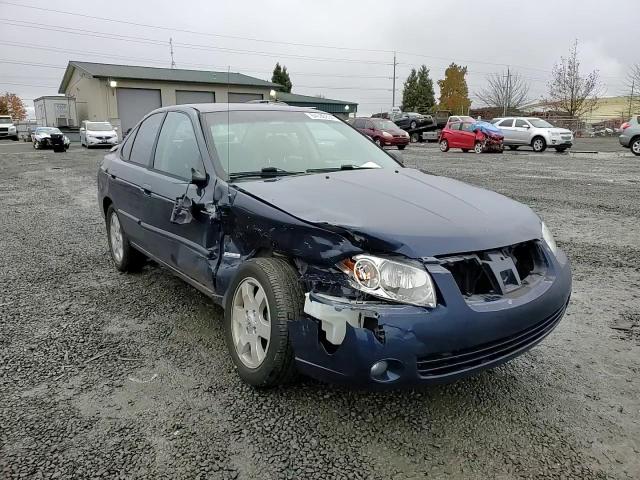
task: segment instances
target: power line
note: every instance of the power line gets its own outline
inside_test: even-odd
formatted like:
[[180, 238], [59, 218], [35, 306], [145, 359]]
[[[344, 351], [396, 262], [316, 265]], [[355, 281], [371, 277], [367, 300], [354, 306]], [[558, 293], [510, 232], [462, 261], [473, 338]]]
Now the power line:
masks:
[[242, 40], [266, 43], [317, 48], [321, 48], [351, 51], [365, 51], [377, 53], [392, 53], [388, 50], [372, 49], [314, 44], [281, 41], [229, 35], [211, 33], [185, 29], [133, 22], [120, 19], [116, 19], [89, 15], [49, 8], [38, 7], [0, 0], [0, 3], [18, 7], [50, 12], [103, 21], [161, 30], [199, 35], [237, 40]]

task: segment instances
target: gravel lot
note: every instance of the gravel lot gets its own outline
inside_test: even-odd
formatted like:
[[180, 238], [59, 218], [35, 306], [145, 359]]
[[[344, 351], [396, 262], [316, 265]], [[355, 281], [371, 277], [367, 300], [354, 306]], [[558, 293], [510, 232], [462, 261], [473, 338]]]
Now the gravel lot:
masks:
[[219, 309], [200, 293], [152, 264], [136, 275], [119, 274], [110, 264], [103, 221], [96, 204], [95, 163], [105, 152], [73, 148], [65, 154], [33, 150], [29, 144], [0, 143], [0, 478], [129, 478], [300, 479], [543, 478], [640, 478], [640, 160], [615, 147], [615, 139], [597, 139], [579, 149], [619, 152], [607, 154], [506, 153], [502, 155], [441, 154], [433, 144], [411, 146], [402, 153], [407, 164], [490, 188], [528, 204], [541, 214], [573, 261], [574, 292], [568, 312], [556, 331], [535, 349], [507, 365], [450, 386], [383, 393], [354, 392], [308, 380], [287, 388], [262, 393], [240, 383], [224, 348]]

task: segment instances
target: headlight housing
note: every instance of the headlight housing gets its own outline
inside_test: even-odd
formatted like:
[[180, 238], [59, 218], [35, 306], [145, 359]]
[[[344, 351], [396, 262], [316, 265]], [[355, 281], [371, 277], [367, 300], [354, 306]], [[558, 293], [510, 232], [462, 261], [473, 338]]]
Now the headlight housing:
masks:
[[340, 262], [338, 266], [349, 278], [350, 285], [356, 289], [376, 297], [392, 301], [433, 308], [436, 306], [436, 295], [432, 279], [426, 270], [418, 264], [384, 258], [362, 254]]
[[393, 136], [393, 135], [385, 131], [381, 133], [383, 134], [382, 135], [386, 138], [392, 138]]
[[541, 222], [542, 237], [545, 242], [553, 253], [556, 256], [558, 248], [553, 236], [548, 228], [544, 222]]

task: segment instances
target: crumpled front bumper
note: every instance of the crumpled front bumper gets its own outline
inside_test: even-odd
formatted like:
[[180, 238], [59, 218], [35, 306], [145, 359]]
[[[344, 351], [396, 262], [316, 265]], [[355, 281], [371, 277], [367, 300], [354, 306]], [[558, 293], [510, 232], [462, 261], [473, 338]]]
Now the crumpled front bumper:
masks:
[[[554, 329], [564, 314], [571, 292], [571, 270], [566, 256], [560, 251], [557, 259], [553, 259], [545, 278], [530, 288], [526, 288], [514, 295], [490, 302], [467, 303], [462, 296], [451, 274], [439, 265], [427, 265], [439, 292], [441, 300], [436, 308], [431, 310], [416, 306], [366, 302], [346, 304], [342, 301], [333, 301], [328, 297], [311, 293], [308, 301], [323, 303], [328, 308], [356, 310], [369, 320], [366, 327], [354, 327], [347, 323], [344, 339], [340, 345], [334, 346], [322, 341], [321, 322], [309, 316], [291, 321], [289, 325], [289, 332], [299, 371], [322, 381], [371, 388], [385, 388], [407, 385], [448, 383], [482, 370], [500, 365], [532, 348]], [[388, 371], [382, 375], [372, 373], [372, 366], [384, 360]]]

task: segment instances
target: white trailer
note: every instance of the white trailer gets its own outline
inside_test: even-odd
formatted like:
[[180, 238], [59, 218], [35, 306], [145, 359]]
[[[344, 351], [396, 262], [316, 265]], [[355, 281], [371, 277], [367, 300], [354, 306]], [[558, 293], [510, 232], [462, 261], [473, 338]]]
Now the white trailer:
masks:
[[54, 95], [50, 96], [43, 96], [34, 100], [34, 105], [37, 123], [41, 126], [58, 127], [64, 127], [78, 128], [79, 124], [76, 106], [76, 102], [74, 97], [59, 95]]

